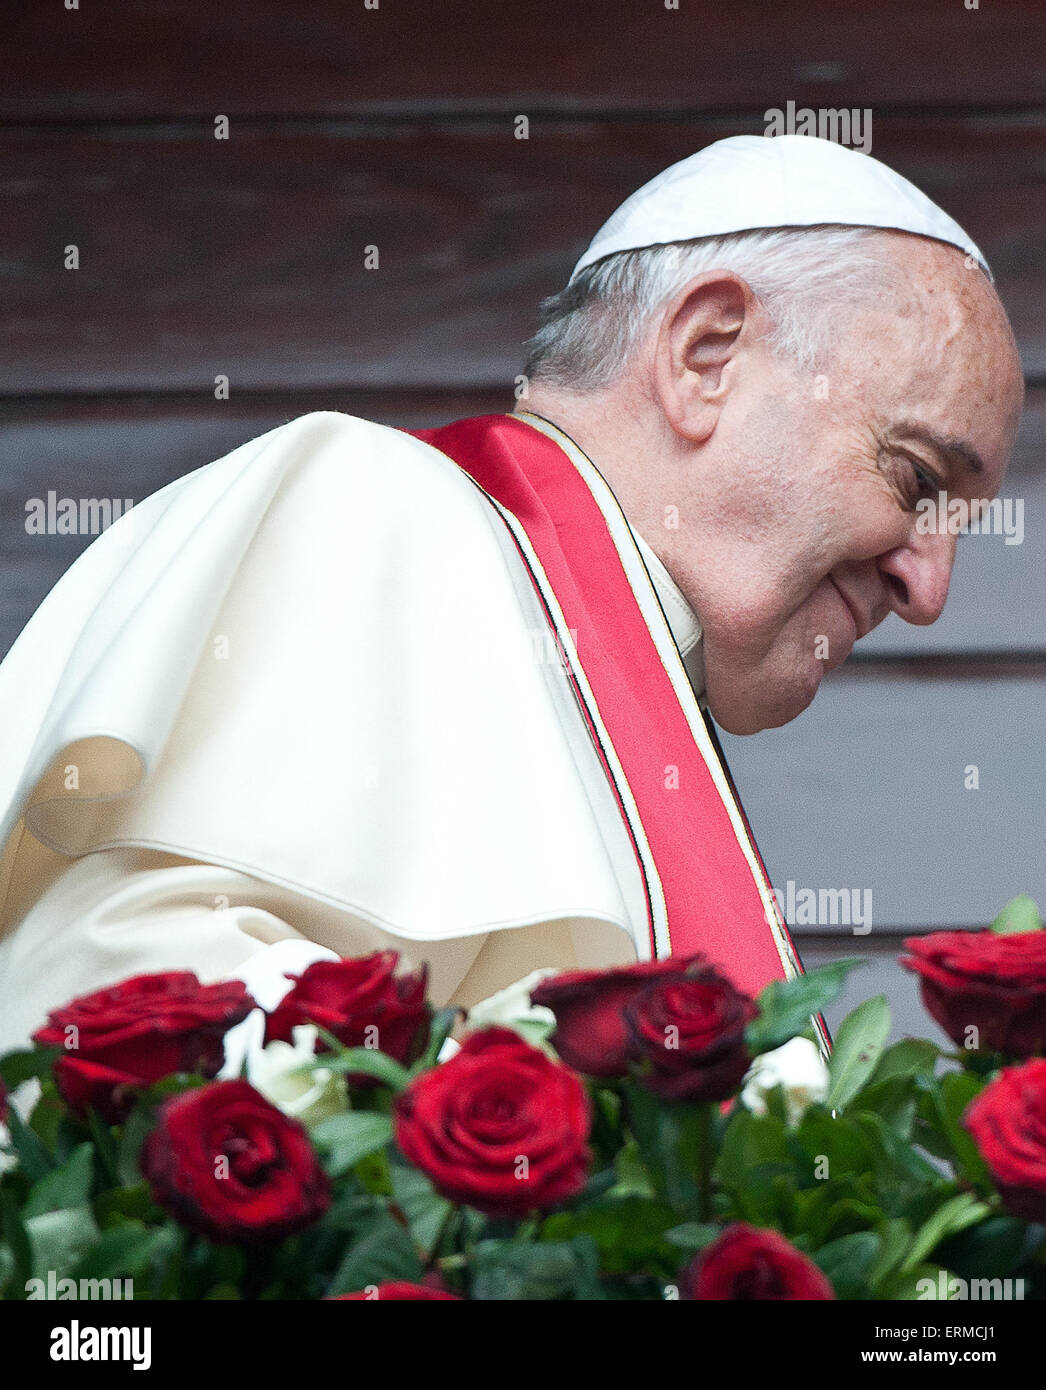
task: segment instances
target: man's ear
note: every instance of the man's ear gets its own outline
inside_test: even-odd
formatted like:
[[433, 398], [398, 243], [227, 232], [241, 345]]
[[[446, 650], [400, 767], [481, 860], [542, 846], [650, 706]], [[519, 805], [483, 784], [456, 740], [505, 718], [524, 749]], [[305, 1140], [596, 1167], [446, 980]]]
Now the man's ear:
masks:
[[704, 442], [713, 432], [734, 374], [731, 370], [746, 323], [751, 331], [758, 304], [749, 285], [737, 275], [726, 271], [713, 271], [694, 278], [669, 302], [663, 316], [655, 348], [654, 385], [665, 417], [675, 431], [692, 442]]

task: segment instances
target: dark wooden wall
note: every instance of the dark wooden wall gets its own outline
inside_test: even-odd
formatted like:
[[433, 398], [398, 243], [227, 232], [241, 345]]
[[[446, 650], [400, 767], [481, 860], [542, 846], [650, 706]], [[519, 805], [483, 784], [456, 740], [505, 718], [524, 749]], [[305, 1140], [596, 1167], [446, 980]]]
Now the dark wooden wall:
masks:
[[[822, 927], [797, 932], [809, 954], [869, 952], [874, 976], [913, 1025], [912, 988], [889, 963], [903, 931], [986, 922], [1006, 897], [1024, 888], [1045, 899], [1046, 465], [1046, 9], [1040, 0], [879, 0], [867, 5], [647, 0], [380, 0], [376, 10], [357, 0], [81, 0], [76, 11], [50, 0], [5, 15], [0, 93], [0, 274], [5, 330], [0, 341], [0, 652], [87, 540], [25, 535], [26, 498], [46, 495], [140, 497], [274, 425], [314, 408], [336, 408], [396, 424], [419, 425], [512, 406], [512, 382], [541, 297], [560, 287], [593, 231], [626, 194], [669, 163], [728, 133], [762, 133], [764, 110], [785, 105], [870, 108], [874, 154], [915, 180], [961, 222], [988, 255], [1019, 339], [1028, 378], [1028, 412], [1006, 493], [1025, 500], [1025, 543], [1008, 548], [999, 537], [964, 538], [948, 611], [933, 629], [887, 622], [826, 685], [811, 710], [784, 730], [725, 743], [775, 883], [873, 889], [876, 927], [868, 938]], [[66, 245], [79, 246], [80, 270], [63, 268]], [[364, 269], [365, 246], [379, 246], [380, 270]], [[230, 377], [230, 399], [214, 399], [216, 375]], [[980, 789], [965, 789], [964, 769], [978, 765]], [[229, 117], [230, 139], [213, 138], [218, 115]], [[529, 140], [513, 137], [518, 115], [530, 119]]]

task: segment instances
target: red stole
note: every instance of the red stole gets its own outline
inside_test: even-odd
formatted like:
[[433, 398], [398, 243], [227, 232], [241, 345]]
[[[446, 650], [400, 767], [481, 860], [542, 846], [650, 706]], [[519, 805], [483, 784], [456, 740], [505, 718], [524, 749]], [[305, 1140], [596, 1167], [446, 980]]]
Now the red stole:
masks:
[[631, 839], [646, 889], [650, 956], [702, 954], [720, 965], [739, 987], [754, 994], [771, 981], [803, 972], [727, 773], [714, 746], [634, 538], [612, 493], [592, 463], [565, 437], [535, 416], [494, 415], [462, 420], [440, 429], [411, 432], [457, 463], [487, 495], [510, 530], [540, 598]]

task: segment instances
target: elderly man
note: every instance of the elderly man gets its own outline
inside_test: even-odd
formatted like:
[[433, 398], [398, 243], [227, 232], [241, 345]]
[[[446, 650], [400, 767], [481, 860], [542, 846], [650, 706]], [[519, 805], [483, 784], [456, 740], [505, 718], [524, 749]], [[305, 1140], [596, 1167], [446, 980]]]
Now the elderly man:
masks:
[[546, 303], [516, 414], [468, 420], [413, 436], [334, 413], [301, 418], [147, 498], [94, 543], [48, 597], [0, 669], [3, 939], [0, 943], [0, 1048], [20, 1041], [63, 999], [141, 971], [191, 967], [204, 979], [239, 973], [267, 1001], [309, 960], [391, 947], [431, 968], [433, 998], [469, 1005], [538, 968], [589, 967], [702, 950], [749, 990], [800, 970], [705, 714], [737, 734], [783, 724], [810, 704], [820, 680], [891, 610], [912, 623], [933, 623], [947, 594], [956, 536], [917, 524], [917, 503], [941, 492], [973, 503], [997, 492], [1017, 427], [1023, 388], [1014, 339], [980, 254], [951, 218], [884, 165], [820, 139], [788, 137], [726, 139], [665, 172], [626, 202], [597, 235], [563, 292]]

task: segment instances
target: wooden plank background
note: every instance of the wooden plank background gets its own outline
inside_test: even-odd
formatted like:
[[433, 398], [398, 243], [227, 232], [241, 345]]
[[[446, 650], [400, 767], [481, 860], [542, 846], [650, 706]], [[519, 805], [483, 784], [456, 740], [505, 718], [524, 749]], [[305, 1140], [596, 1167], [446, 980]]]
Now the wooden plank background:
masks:
[[[596, 228], [627, 195], [661, 169], [726, 133], [762, 133], [761, 117], [719, 122], [572, 125], [535, 119], [528, 140], [515, 140], [510, 119], [490, 120], [479, 130], [443, 124], [289, 130], [231, 123], [229, 141], [214, 140], [210, 127], [112, 125], [20, 131], [0, 145], [0, 237], [9, 269], [5, 300], [11, 320], [0, 353], [0, 380], [9, 392], [207, 391], [222, 371], [235, 389], [429, 387], [458, 390], [511, 385], [541, 297], [559, 288]], [[976, 124], [960, 118], [892, 119], [884, 114], [873, 122], [873, 151], [947, 206], [987, 255], [1013, 318], [1028, 373], [1046, 377], [1046, 199], [1041, 132], [1014, 115]], [[80, 269], [63, 269], [64, 247], [79, 247]], [[364, 267], [369, 245], [379, 248], [379, 268]]]
[[[1046, 737], [1046, 7], [1034, 0], [991, 0], [971, 11], [959, 0], [881, 0], [874, 6], [678, 0], [530, 0], [525, 9], [477, 0], [382, 0], [371, 10], [361, 0], [83, 1], [72, 11], [57, 0], [6, 16], [0, 107], [0, 265], [5, 331], [0, 337], [0, 653], [89, 538], [25, 534], [25, 501], [47, 494], [142, 498], [171, 479], [308, 410], [334, 408], [409, 427], [512, 407], [512, 384], [541, 298], [559, 288], [596, 227], [628, 193], [663, 167], [727, 133], [762, 133], [767, 107], [861, 108], [871, 111], [872, 153], [912, 178], [960, 221], [988, 255], [1017, 334], [1028, 379], [1029, 405], [1004, 495], [1025, 501], [1025, 542], [1014, 547], [993, 536], [963, 538], [946, 615], [929, 630], [887, 620], [827, 682], [813, 707], [785, 729], [724, 741], [774, 883], [872, 890], [874, 932], [858, 939], [828, 924], [795, 932], [812, 958], [868, 952], [873, 962], [851, 991], [885, 990], [897, 1006], [898, 1029], [920, 1026], [911, 982], [891, 963], [901, 933], [984, 922], [1019, 889], [1045, 896], [1043, 754]], [[216, 375], [230, 377], [230, 400], [214, 400]], [[230, 139], [213, 138], [217, 115], [229, 117]], [[63, 268], [67, 245], [79, 247], [80, 269]], [[364, 248], [379, 247], [380, 269], [365, 269]], [[529, 118], [529, 139], [513, 136], [518, 115]], [[979, 788], [963, 786], [967, 766], [979, 767]]]
[[277, 117], [387, 116], [526, 110], [603, 118], [614, 111], [707, 112], [779, 105], [789, 97], [808, 104], [924, 108], [945, 105], [976, 111], [1035, 104], [1046, 94], [1042, 57], [1045, 18], [1036, 0], [992, 0], [974, 11], [953, 0], [878, 0], [874, 6], [835, 6], [792, 0], [681, 1], [672, 11], [660, 0], [528, 0], [525, 9], [488, 0], [385, 0], [369, 11], [360, 0], [158, 0], [144, 6], [137, 0], [81, 1], [81, 11], [70, 15], [60, 4], [27, 6], [4, 22], [12, 56], [0, 101], [0, 118], [11, 120], [154, 120], [229, 111]]

